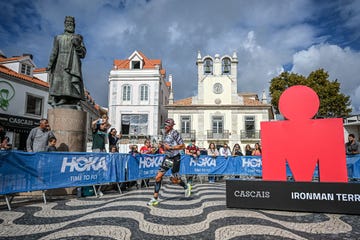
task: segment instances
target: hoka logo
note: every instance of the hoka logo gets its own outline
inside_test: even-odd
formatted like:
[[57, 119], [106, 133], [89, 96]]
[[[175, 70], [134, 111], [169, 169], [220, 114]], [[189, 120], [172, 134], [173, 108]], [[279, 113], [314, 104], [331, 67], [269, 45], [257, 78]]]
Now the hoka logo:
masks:
[[260, 158], [244, 158], [246, 157], [242, 158], [242, 167], [260, 167], [262, 166], [262, 162]]
[[67, 167], [68, 167], [69, 172], [73, 172], [74, 170], [78, 172], [91, 171], [89, 170], [97, 171], [100, 169], [102, 169], [107, 172], [107, 167], [105, 157], [87, 157], [72, 157], [70, 161], [69, 161], [68, 157], [64, 157], [61, 169], [62, 174], [63, 173], [65, 172]]
[[159, 167], [161, 164], [164, 158], [164, 156], [146, 156], [144, 157], [140, 157], [139, 164], [139, 168], [146, 168]]
[[190, 160], [190, 166], [207, 167], [205, 166], [209, 167], [213, 166], [216, 167], [216, 160], [215, 158], [207, 157], [209, 158], [204, 157], [206, 158], [200, 158], [196, 159], [192, 158]]

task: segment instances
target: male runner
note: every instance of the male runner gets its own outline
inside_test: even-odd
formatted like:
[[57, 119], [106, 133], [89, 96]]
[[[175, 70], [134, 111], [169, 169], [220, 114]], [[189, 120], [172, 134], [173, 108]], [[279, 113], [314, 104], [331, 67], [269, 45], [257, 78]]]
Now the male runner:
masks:
[[149, 206], [154, 206], [158, 205], [158, 197], [161, 186], [162, 179], [166, 172], [171, 168], [172, 174], [170, 179], [174, 184], [178, 184], [185, 189], [185, 197], [190, 197], [191, 193], [192, 186], [190, 184], [186, 184], [183, 182], [179, 173], [180, 167], [180, 159], [181, 161], [180, 150], [185, 149], [185, 145], [179, 133], [173, 127], [175, 124], [173, 119], [169, 118], [165, 120], [165, 131], [163, 140], [165, 153], [166, 155], [161, 165], [155, 178], [155, 184], [154, 195], [152, 199], [148, 203]]

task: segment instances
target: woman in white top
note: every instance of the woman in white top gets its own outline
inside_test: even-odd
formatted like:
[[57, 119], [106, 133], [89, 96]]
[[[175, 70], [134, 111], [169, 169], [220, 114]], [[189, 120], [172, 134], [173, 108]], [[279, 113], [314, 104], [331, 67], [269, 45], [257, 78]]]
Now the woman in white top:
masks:
[[227, 143], [224, 143], [223, 147], [220, 148], [219, 152], [220, 156], [224, 156], [227, 157], [232, 155], [231, 152], [230, 148], [229, 148]]

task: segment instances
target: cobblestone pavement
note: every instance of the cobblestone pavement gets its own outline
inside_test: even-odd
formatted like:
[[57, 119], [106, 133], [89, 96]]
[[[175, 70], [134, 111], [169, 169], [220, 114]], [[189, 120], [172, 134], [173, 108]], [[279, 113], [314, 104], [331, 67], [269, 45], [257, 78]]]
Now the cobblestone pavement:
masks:
[[160, 193], [160, 204], [156, 207], [150, 207], [146, 205], [152, 195], [153, 187], [131, 190], [122, 194], [113, 191], [107, 192], [100, 198], [92, 197], [78, 198], [74, 196], [64, 197], [52, 197], [45, 206], [42, 202], [40, 196], [35, 199], [28, 199], [15, 198], [12, 206], [13, 210], [8, 212], [4, 201], [0, 203], [0, 239], [122, 239], [149, 239], [153, 240], [178, 239], [214, 239], [218, 240], [231, 239], [294, 239], [298, 240], [307, 239], [360, 239], [360, 216], [354, 215], [347, 215], [258, 210], [232, 209], [226, 207], [224, 182], [212, 184], [195, 184], [191, 198], [185, 198], [183, 189], [178, 186], [165, 182]]

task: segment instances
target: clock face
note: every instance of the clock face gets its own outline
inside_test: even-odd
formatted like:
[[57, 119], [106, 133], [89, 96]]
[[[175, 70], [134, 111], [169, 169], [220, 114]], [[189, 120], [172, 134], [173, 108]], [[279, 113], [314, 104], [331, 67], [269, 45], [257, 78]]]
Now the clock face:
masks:
[[213, 92], [216, 94], [221, 94], [223, 91], [223, 87], [221, 83], [215, 83], [213, 86]]

